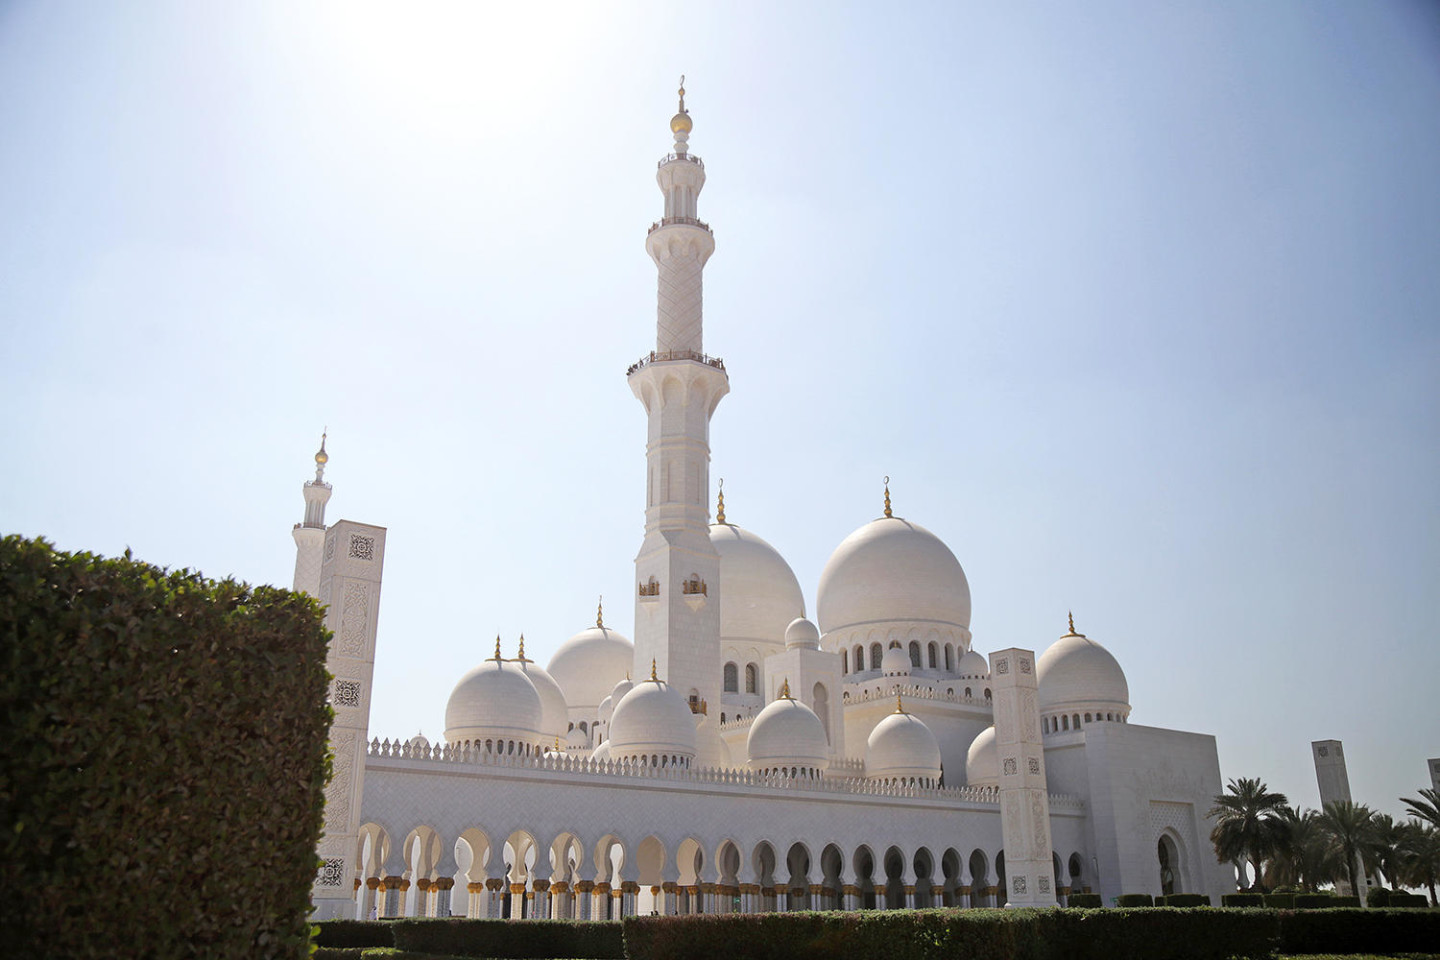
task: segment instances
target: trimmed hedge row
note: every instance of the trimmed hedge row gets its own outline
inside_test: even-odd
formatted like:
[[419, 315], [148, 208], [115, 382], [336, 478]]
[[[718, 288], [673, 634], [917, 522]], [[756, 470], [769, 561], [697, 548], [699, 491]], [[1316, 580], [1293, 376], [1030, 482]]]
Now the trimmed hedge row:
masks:
[[129, 559], [57, 552], [47, 542], [10, 536], [0, 542], [0, 758], [0, 890], [4, 890], [5, 950], [17, 956], [87, 958], [114, 957], [118, 948], [156, 957], [262, 958], [307, 956], [309, 895], [316, 874], [324, 785], [329, 774], [326, 637], [318, 604], [301, 594], [157, 568]]
[[365, 921], [346, 919], [336, 919], [316, 923], [315, 945], [322, 948], [345, 948], [394, 947], [393, 921]]
[[1278, 938], [1278, 919], [1274, 911], [1153, 908], [1128, 909], [967, 911], [941, 910], [626, 918], [624, 922], [626, 952], [631, 960], [731, 960], [738, 956], [754, 960], [822, 960], [882, 956], [890, 960], [936, 960], [960, 956], [977, 960], [1110, 960], [1127, 955], [1154, 960], [1226, 960], [1231, 957], [1269, 958]]
[[1280, 913], [1280, 952], [1284, 954], [1355, 953], [1385, 954], [1398, 953], [1433, 953], [1440, 949], [1440, 911], [1379, 908], [1340, 908], [1336, 909], [1311, 909]]
[[1122, 908], [1149, 907], [1154, 905], [1154, 900], [1152, 896], [1148, 894], [1120, 894], [1116, 900], [1117, 906]]
[[393, 935], [393, 946], [398, 950], [463, 957], [506, 958], [521, 960], [559, 958], [594, 958], [598, 960], [621, 960], [627, 956], [622, 923], [617, 921], [517, 920], [456, 918], [399, 920], [385, 923]]
[[1072, 893], [1067, 896], [1066, 901], [1068, 907], [1075, 908], [1098, 908], [1103, 906], [1101, 895], [1096, 893]]
[[1295, 894], [1294, 899], [1295, 909], [1360, 908], [1360, 903], [1358, 896], [1340, 896], [1329, 894]]
[[1188, 907], [1211, 906], [1211, 900], [1208, 895], [1189, 893], [1181, 893], [1162, 896], [1155, 898], [1155, 905], [1159, 906], [1182, 907]]

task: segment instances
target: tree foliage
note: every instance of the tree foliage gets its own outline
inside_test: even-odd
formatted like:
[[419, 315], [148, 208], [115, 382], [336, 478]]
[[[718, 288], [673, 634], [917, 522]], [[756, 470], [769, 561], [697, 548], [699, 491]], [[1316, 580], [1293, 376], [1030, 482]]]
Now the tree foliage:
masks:
[[1288, 801], [1284, 794], [1270, 791], [1267, 785], [1259, 778], [1232, 778], [1227, 785], [1227, 792], [1214, 798], [1215, 805], [1206, 816], [1217, 821], [1210, 836], [1218, 859], [1223, 862], [1249, 862], [1253, 870], [1253, 888], [1263, 888], [1264, 864], [1280, 850], [1287, 837], [1288, 825], [1283, 813]]

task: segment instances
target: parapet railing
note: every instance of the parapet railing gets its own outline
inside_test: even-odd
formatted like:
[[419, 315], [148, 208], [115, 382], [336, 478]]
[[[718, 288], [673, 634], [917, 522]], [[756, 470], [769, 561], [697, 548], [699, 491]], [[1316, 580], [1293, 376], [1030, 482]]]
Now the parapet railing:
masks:
[[657, 169], [668, 163], [675, 162], [687, 162], [695, 164], [704, 169], [703, 161], [697, 156], [688, 153], [684, 154], [670, 153], [657, 162]]
[[[744, 786], [826, 794], [910, 798], [999, 804], [999, 789], [991, 787], [923, 787], [853, 776], [799, 778], [720, 768], [655, 767], [619, 761], [599, 761], [557, 753], [530, 756], [486, 752], [469, 743], [422, 745], [400, 740], [376, 739], [367, 744], [367, 755], [371, 757], [565, 773], [570, 775], [616, 777], [683, 783]], [[1051, 808], [1083, 810], [1083, 801], [1071, 795], [1050, 794]], [[832, 768], [855, 774], [864, 766], [858, 761], [845, 761]]]
[[660, 220], [653, 222], [647, 232], [647, 236], [663, 226], [679, 224], [699, 227], [707, 232], [713, 233], [711, 227], [705, 222], [697, 218], [677, 216], [675, 217], [665, 217]]
[[[928, 685], [885, 683], [885, 677], [877, 677], [870, 680], [852, 682], [852, 685], [865, 687], [857, 695], [847, 691], [842, 692], [842, 698], [845, 703], [851, 703], [875, 700], [893, 699], [898, 695], [905, 699], [928, 700], [987, 707], [993, 707], [992, 700], [941, 691]], [[879, 686], [866, 686], [873, 684]]]
[[627, 377], [651, 363], [678, 360], [690, 360], [700, 362], [724, 371], [725, 367], [722, 358], [714, 357], [695, 351], [683, 350], [675, 351], [653, 351], [641, 358], [627, 369]]

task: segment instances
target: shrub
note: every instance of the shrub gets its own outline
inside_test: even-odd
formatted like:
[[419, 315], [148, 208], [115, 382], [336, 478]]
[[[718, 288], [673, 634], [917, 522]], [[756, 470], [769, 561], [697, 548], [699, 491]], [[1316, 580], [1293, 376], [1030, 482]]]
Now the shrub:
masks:
[[364, 960], [363, 955], [366, 948], [358, 947], [318, 947], [311, 956], [311, 960]]
[[1429, 901], [1424, 895], [1392, 890], [1389, 906], [1393, 908], [1425, 908], [1429, 906]]
[[1440, 912], [1378, 909], [1340, 908], [1300, 910], [1282, 915], [1280, 953], [1285, 954], [1344, 953], [1390, 954], [1395, 953], [1433, 953], [1440, 942]]
[[1391, 891], [1381, 886], [1370, 888], [1366, 895], [1366, 906], [1373, 908], [1382, 908], [1389, 905], [1391, 897]]
[[1209, 895], [1190, 893], [1180, 893], [1155, 898], [1155, 906], [1184, 907], [1190, 907], [1211, 906], [1211, 901]]
[[632, 960], [780, 960], [848, 960], [855, 957], [884, 957], [888, 960], [925, 960], [943, 957], [965, 957], [971, 960], [1044, 960], [1049, 955], [1040, 926], [1042, 918], [1058, 916], [1068, 911], [998, 910], [968, 911], [940, 910], [891, 910], [859, 913], [790, 913], [628, 918], [624, 921], [626, 954]]
[[1102, 900], [1100, 894], [1090, 893], [1073, 893], [1067, 896], [1067, 906], [1074, 908], [1098, 908], [1103, 906]]
[[1084, 911], [1056, 911], [1048, 940], [1054, 947], [1056, 960], [1114, 960], [1131, 956], [1151, 960], [1226, 960], [1231, 957], [1270, 958], [1279, 935], [1277, 915], [1271, 910], [1216, 910], [1192, 908], [1156, 907], [1148, 908]]
[[[301, 594], [168, 571], [128, 559], [58, 552], [42, 540], [0, 539], [0, 766], [0, 889], [5, 891], [6, 950], [18, 956], [111, 957], [120, 947], [154, 957], [306, 957], [310, 890], [316, 877], [330, 709], [326, 704], [326, 635], [317, 603]], [[102, 903], [76, 891], [102, 891]]]
[[1308, 909], [1329, 908], [1335, 906], [1335, 895], [1328, 893], [1318, 893], [1314, 894], [1295, 894], [1294, 899], [1294, 908], [1299, 909]]
[[626, 954], [622, 924], [618, 921], [456, 919], [400, 919], [387, 924], [393, 932], [394, 947], [402, 951], [466, 957], [513, 958], [623, 958]]
[[1120, 907], [1149, 907], [1155, 905], [1152, 896], [1148, 894], [1121, 894], [1117, 899], [1117, 905]]
[[318, 932], [314, 941], [318, 947], [335, 948], [394, 947], [393, 922], [387, 921], [363, 921], [342, 919], [324, 921], [317, 924]]
[[1264, 895], [1256, 893], [1235, 893], [1222, 895], [1221, 902], [1223, 907], [1264, 907]]
[[1295, 894], [1291, 893], [1277, 893], [1263, 894], [1263, 902], [1266, 907], [1277, 909], [1292, 909], [1295, 905]]

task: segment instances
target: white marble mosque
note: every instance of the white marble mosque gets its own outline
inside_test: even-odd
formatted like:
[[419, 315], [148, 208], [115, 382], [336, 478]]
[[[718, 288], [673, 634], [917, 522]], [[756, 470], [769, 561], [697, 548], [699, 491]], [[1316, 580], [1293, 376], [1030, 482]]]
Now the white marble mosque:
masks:
[[1057, 904], [1074, 892], [1200, 892], [1217, 898], [1235, 885], [1210, 849], [1205, 813], [1222, 787], [1214, 737], [1132, 724], [1127, 680], [1116, 658], [1073, 625], [1038, 656], [1021, 648], [978, 653], [970, 630], [971, 596], [963, 566], [939, 536], [894, 512], [887, 484], [882, 515], [843, 538], [822, 571], [812, 619], [787, 560], [760, 536], [725, 519], [723, 491], [711, 520], [709, 420], [730, 387], [724, 363], [703, 352], [701, 283], [715, 240], [696, 205], [707, 173], [688, 145], [692, 124], [681, 89], [672, 151], [657, 164], [665, 214], [649, 228], [646, 246], [659, 271], [657, 342], [626, 374], [648, 420], [645, 536], [635, 559], [634, 640], [604, 625], [603, 612], [561, 646], [546, 666], [500, 649], [457, 680], [447, 704], [444, 741], [378, 739], [367, 729], [386, 529], [344, 520], [327, 526], [324, 442], [313, 481], [305, 484], [294, 585], [328, 604], [335, 760], [314, 894], [317, 917], [424, 916], [612, 918], [631, 914]]

